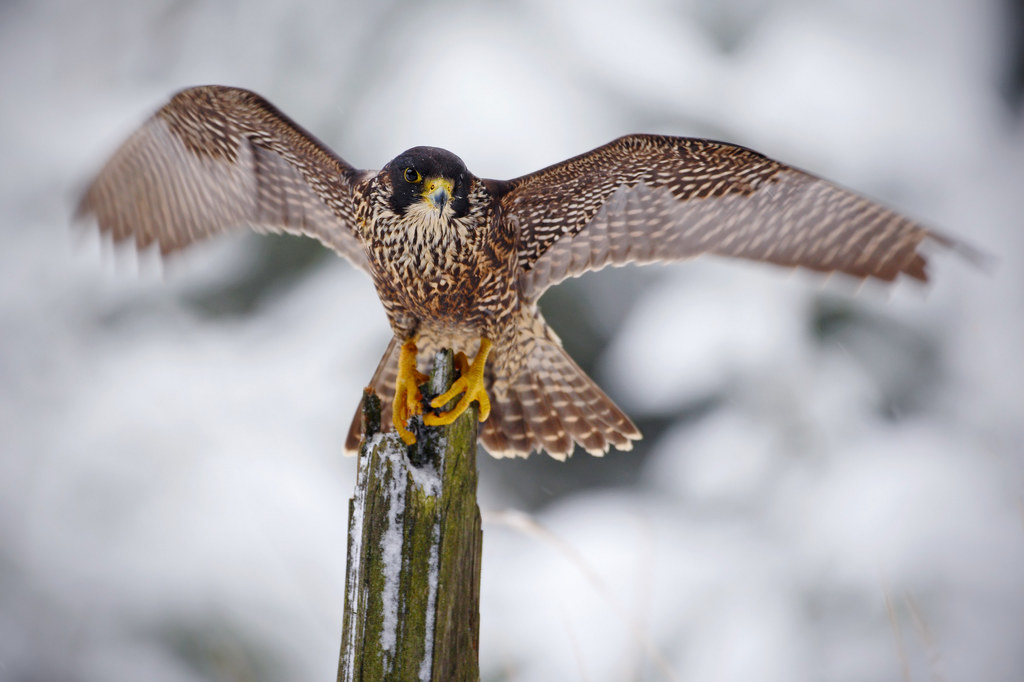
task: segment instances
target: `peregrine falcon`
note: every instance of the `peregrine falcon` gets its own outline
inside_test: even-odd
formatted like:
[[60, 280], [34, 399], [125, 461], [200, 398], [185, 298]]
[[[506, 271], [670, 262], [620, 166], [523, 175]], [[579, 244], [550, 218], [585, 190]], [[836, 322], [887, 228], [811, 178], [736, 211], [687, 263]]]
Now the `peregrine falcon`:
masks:
[[[447, 424], [477, 401], [483, 446], [494, 456], [527, 456], [534, 450], [564, 460], [578, 444], [591, 454], [602, 455], [612, 446], [627, 451], [641, 435], [633, 423], [570, 358], [538, 309], [537, 301], [549, 286], [604, 266], [684, 260], [706, 253], [890, 281], [901, 274], [926, 281], [925, 259], [918, 249], [926, 240], [954, 248], [958, 243], [853, 193], [743, 147], [703, 139], [634, 134], [536, 172], [507, 181], [477, 178], [452, 152], [430, 147], [409, 148], [377, 171], [356, 170], [260, 96], [232, 87], [204, 86], [180, 91], [119, 148], [87, 189], [78, 207], [78, 217], [94, 216], [100, 230], [141, 249], [156, 244], [164, 255], [231, 227], [248, 225], [258, 231], [310, 235], [339, 253], [371, 276], [394, 334], [369, 384], [379, 394], [394, 397], [383, 416], [409, 445], [419, 424]], [[461, 375], [450, 391], [425, 405], [418, 386], [426, 377], [417, 369], [442, 346], [456, 350]], [[353, 450], [358, 442], [358, 414], [345, 446]], [[436, 411], [458, 396], [451, 411]]]

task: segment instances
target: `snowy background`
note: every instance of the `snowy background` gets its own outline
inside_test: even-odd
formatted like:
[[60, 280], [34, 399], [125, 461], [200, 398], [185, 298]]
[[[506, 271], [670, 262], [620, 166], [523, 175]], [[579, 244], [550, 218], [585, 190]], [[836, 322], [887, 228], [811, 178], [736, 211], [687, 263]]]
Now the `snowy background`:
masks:
[[481, 631], [484, 680], [1021, 681], [1024, 675], [1024, 128], [1020, 119], [1022, 9], [996, 0], [713, 0], [621, 2], [171, 2], [8, 0], [0, 8], [0, 681], [334, 680], [341, 630], [347, 501], [353, 491], [355, 461], [340, 454], [351, 414], [390, 333], [368, 278], [302, 240], [236, 235], [202, 246], [164, 266], [68, 229], [72, 205], [92, 172], [130, 131], [181, 86], [218, 82], [256, 89], [359, 167], [375, 168], [415, 143], [448, 147], [482, 177], [512, 178], [634, 131], [706, 136], [741, 143], [849, 186], [987, 250], [999, 260], [990, 273], [943, 253], [932, 259], [933, 286], [861, 287], [744, 263], [703, 260], [677, 267], [605, 271], [555, 288], [541, 304], [571, 351], [646, 432], [640, 449], [596, 459], [497, 461], [481, 456], [480, 499], [486, 516]]

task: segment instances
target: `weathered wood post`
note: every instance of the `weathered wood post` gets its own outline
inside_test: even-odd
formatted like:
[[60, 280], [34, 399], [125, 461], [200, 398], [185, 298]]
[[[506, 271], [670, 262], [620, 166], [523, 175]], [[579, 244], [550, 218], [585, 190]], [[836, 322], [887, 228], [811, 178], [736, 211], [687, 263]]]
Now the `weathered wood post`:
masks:
[[[419, 430], [419, 441], [410, 448], [393, 432], [379, 433], [381, 399], [369, 392], [364, 401], [364, 436], [360, 448], [355, 496], [350, 500], [345, 606], [338, 682], [378, 682], [384, 680], [478, 681], [479, 584], [482, 541], [480, 512], [476, 500], [477, 480], [476, 457], [477, 409], [469, 409], [451, 425]], [[445, 392], [453, 380], [452, 352], [442, 351], [436, 355], [430, 381], [421, 388], [428, 398]]]

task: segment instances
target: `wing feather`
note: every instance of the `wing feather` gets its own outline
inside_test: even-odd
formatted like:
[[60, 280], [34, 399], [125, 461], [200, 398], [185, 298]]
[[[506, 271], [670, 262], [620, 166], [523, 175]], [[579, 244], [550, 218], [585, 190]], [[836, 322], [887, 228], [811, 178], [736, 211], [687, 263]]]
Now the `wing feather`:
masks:
[[111, 234], [116, 243], [132, 239], [140, 250], [156, 242], [164, 255], [230, 228], [247, 225], [260, 232], [279, 232], [314, 237], [365, 270], [367, 263], [357, 226], [357, 187], [373, 173], [354, 169], [261, 97], [247, 90], [218, 86], [202, 86], [181, 91], [143, 125], [113, 154], [85, 192], [76, 211], [79, 218], [95, 217], [101, 231]]
[[902, 274], [925, 281], [925, 260], [917, 248], [928, 239], [946, 246], [963, 246], [866, 198], [743, 147], [700, 139], [632, 135], [532, 174], [509, 181], [503, 186], [502, 211], [519, 229], [520, 284], [527, 300], [536, 300], [551, 284], [604, 266], [680, 260], [707, 253], [770, 262], [780, 265], [890, 280]]

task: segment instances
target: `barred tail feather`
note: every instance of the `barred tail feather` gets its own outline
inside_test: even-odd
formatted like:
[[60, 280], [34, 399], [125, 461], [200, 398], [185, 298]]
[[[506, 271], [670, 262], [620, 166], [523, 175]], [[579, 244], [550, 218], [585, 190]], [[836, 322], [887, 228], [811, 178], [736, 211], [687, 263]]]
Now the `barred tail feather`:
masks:
[[[392, 409], [392, 404], [398, 371], [398, 360], [401, 341], [393, 336], [368, 385], [381, 399], [381, 423], [386, 431], [390, 429]], [[347, 454], [357, 453], [362, 436], [362, 400], [360, 400], [349, 429], [345, 444], [345, 450]]]
[[[546, 453], [562, 461], [572, 454], [576, 442], [591, 455], [603, 455], [611, 447], [627, 451], [641, 435], [633, 423], [576, 364], [554, 338], [539, 337], [527, 340], [528, 350], [519, 370], [511, 377], [494, 376], [493, 369], [502, 366], [501, 359], [494, 356], [487, 369], [491, 411], [489, 418], [480, 427], [479, 441], [491, 455], [497, 457], [527, 457], [534, 451]], [[382, 398], [381, 422], [384, 430], [391, 430], [391, 406], [397, 374], [400, 340], [392, 338], [368, 385]], [[362, 434], [361, 404], [353, 418], [345, 444], [346, 451], [353, 454], [358, 448]], [[436, 342], [421, 340], [420, 363], [425, 363], [435, 350]]]
[[482, 426], [480, 438], [487, 451], [496, 457], [527, 456], [533, 451], [545, 451], [556, 459], [563, 460], [572, 454], [576, 442], [589, 453], [600, 456], [613, 446], [621, 450], [631, 450], [633, 441], [642, 437], [633, 423], [576, 364], [554, 339], [539, 338], [530, 340], [526, 358], [517, 374], [508, 380], [496, 379], [491, 386], [492, 411], [490, 417]]
[[507, 382], [496, 382], [489, 376], [488, 389], [491, 400], [491, 412], [488, 418], [480, 427], [479, 436], [489, 452], [496, 457], [513, 456], [519, 453], [529, 453], [533, 446], [535, 437], [530, 426], [530, 422], [518, 394], [507, 391]]

